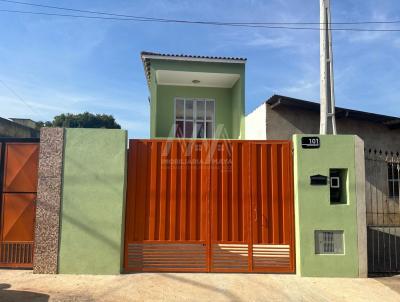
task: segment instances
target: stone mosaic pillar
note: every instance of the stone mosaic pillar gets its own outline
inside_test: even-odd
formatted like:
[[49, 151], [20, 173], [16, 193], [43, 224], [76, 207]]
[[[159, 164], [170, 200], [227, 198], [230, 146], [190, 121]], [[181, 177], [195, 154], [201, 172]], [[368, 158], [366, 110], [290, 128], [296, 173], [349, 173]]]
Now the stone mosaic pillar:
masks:
[[58, 267], [59, 234], [60, 224], [60, 213], [62, 182], [63, 159], [64, 129], [60, 128], [42, 128], [40, 135], [40, 144], [37, 200], [35, 230], [35, 239], [33, 269], [34, 273], [51, 274], [57, 273]]

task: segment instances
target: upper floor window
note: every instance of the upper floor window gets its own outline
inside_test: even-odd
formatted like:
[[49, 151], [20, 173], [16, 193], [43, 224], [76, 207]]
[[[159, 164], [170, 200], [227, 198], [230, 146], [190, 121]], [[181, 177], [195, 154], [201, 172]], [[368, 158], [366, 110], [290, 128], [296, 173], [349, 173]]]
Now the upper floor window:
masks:
[[214, 100], [202, 99], [193, 99], [175, 98], [175, 137], [184, 138], [214, 138], [215, 103]]
[[388, 177], [389, 193], [389, 197], [392, 198], [397, 198], [399, 197], [400, 179], [400, 170], [400, 164], [398, 163], [388, 163]]

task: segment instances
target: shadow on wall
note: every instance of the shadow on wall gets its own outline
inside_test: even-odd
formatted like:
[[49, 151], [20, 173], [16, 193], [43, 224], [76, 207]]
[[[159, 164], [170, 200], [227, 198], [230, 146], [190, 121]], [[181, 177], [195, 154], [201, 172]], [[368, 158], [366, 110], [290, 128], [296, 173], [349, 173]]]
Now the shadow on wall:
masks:
[[22, 291], [10, 290], [11, 285], [9, 284], [1, 283], [0, 286], [0, 301], [5, 302], [16, 302], [14, 301], [23, 302], [27, 301], [32, 302], [42, 302], [49, 301], [49, 295], [45, 294], [26, 291]]
[[400, 227], [390, 227], [368, 226], [367, 235], [368, 241], [368, 271], [371, 276], [382, 274], [391, 275], [400, 274]]

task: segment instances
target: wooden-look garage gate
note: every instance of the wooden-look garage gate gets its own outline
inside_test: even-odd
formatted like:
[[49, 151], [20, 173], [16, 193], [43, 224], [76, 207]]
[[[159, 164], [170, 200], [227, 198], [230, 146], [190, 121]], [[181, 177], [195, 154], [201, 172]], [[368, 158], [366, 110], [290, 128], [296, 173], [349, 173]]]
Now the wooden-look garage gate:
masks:
[[209, 140], [130, 140], [129, 147], [125, 236], [124, 272], [147, 271], [196, 272], [295, 272], [292, 153], [290, 141], [245, 141]]

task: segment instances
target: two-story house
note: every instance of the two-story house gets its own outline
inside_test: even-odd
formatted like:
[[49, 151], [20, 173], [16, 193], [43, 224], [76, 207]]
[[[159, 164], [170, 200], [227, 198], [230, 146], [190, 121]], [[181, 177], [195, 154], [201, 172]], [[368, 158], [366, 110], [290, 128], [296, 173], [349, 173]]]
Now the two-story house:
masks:
[[157, 138], [195, 138], [244, 139], [245, 135], [245, 67], [246, 59], [242, 58], [216, 57], [163, 54], [142, 51], [141, 56], [150, 93], [150, 138]]

